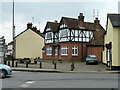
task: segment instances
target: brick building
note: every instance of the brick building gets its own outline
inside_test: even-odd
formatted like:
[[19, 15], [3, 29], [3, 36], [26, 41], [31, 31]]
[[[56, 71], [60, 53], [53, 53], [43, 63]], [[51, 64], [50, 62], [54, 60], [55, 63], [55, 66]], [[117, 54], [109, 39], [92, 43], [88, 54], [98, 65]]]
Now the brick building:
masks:
[[[94, 51], [96, 52], [94, 53], [100, 53], [103, 51], [103, 47], [102, 45], [101, 47], [101, 42], [103, 46], [103, 35], [104, 30], [102, 26], [99, 23], [99, 21], [97, 17], [94, 21], [94, 23], [88, 22], [84, 22], [84, 18], [83, 13], [80, 13], [79, 17], [78, 15], [78, 19], [73, 18], [63, 17], [61, 18], [60, 23], [56, 22], [47, 22], [46, 26], [43, 33], [45, 34], [45, 46], [43, 48], [43, 58], [46, 59], [51, 59], [55, 58], [58, 59], [62, 59], [64, 61], [71, 61], [69, 60], [81, 61], [85, 59], [85, 57], [89, 54], [93, 54], [90, 52], [92, 52], [95, 50], [92, 50], [95, 49], [96, 51], [95, 44], [97, 43], [97, 48], [98, 47], [100, 48], [100, 52]], [[100, 54], [96, 54], [98, 58], [100, 59], [102, 58], [98, 56]], [[99, 39], [98, 44], [96, 41]], [[92, 49], [91, 49], [92, 46], [93, 49]]]

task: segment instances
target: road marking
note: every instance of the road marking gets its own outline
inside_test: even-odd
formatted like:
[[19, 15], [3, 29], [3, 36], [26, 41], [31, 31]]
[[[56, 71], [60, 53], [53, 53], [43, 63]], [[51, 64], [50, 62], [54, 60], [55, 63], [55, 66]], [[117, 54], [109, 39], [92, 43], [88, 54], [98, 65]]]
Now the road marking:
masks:
[[26, 84], [30, 84], [35, 83], [35, 81], [27, 81]]
[[30, 85], [21, 85], [18, 87], [28, 87]]
[[24, 87], [22, 88], [28, 87], [32, 84], [36, 82], [34, 81], [26, 81], [28, 82], [24, 82], [26, 83], [19, 86], [20, 87]]
[[22, 72], [20, 71], [12, 71], [13, 73], [16, 72]]

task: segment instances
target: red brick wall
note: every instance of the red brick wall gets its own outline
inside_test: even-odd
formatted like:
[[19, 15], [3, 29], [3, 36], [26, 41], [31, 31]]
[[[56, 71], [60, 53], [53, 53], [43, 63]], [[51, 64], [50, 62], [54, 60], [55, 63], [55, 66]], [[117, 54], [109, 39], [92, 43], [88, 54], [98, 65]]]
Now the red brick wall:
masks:
[[102, 60], [102, 55], [103, 47], [96, 47], [88, 46], [87, 49], [87, 55], [92, 55], [90, 54], [95, 55], [96, 55], [100, 63]]
[[[70, 61], [71, 59], [75, 61], [81, 61], [82, 57], [82, 44], [81, 43], [73, 42], [68, 42], [66, 43], [60, 43], [59, 42], [60, 46], [58, 50], [58, 52], [59, 52], [57, 56], [54, 55], [54, 48], [52, 49], [53, 51], [52, 52], [52, 56], [47, 56], [46, 53], [46, 48], [48, 47], [52, 47], [50, 46], [55, 44], [51, 44], [45, 45], [45, 53], [43, 53], [43, 57], [44, 59], [48, 59], [51, 58], [49, 59], [56, 58], [56, 59], [60, 58], [64, 61]], [[68, 55], [66, 56], [61, 56], [61, 46], [68, 46]], [[78, 56], [72, 56], [72, 46], [78, 46]], [[87, 56], [87, 51], [86, 44], [88, 43], [83, 43], [83, 57]]]

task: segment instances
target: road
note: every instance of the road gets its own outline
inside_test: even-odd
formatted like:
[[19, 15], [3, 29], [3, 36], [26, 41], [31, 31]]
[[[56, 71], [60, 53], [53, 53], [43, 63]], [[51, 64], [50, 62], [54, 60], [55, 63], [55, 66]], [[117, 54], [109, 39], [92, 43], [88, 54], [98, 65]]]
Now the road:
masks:
[[15, 71], [11, 77], [8, 77], [2, 80], [2, 88], [118, 88], [118, 74], [91, 74], [75, 73], [50, 73], [34, 72], [19, 72]]

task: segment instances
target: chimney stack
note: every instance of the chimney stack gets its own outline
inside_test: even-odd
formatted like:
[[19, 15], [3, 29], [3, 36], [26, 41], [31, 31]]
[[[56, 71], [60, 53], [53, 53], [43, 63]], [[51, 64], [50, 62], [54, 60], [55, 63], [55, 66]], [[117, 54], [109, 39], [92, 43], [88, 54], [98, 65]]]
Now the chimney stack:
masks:
[[100, 21], [99, 21], [97, 17], [96, 17], [94, 21], [95, 24], [99, 24]]
[[84, 27], [84, 18], [83, 13], [80, 13], [78, 17], [79, 23], [80, 21], [79, 25], [80, 27]]
[[37, 27], [35, 26], [32, 28], [35, 32], [37, 29]]
[[78, 18], [80, 21], [84, 21], [84, 18], [83, 13], [79, 13], [81, 14], [78, 16]]
[[32, 29], [32, 23], [30, 21], [27, 25], [27, 29]]
[[58, 21], [56, 20], [53, 22], [58, 23]]
[[96, 17], [94, 21], [95, 27], [98, 32], [100, 29], [100, 25], [99, 24], [100, 22], [97, 17]]

